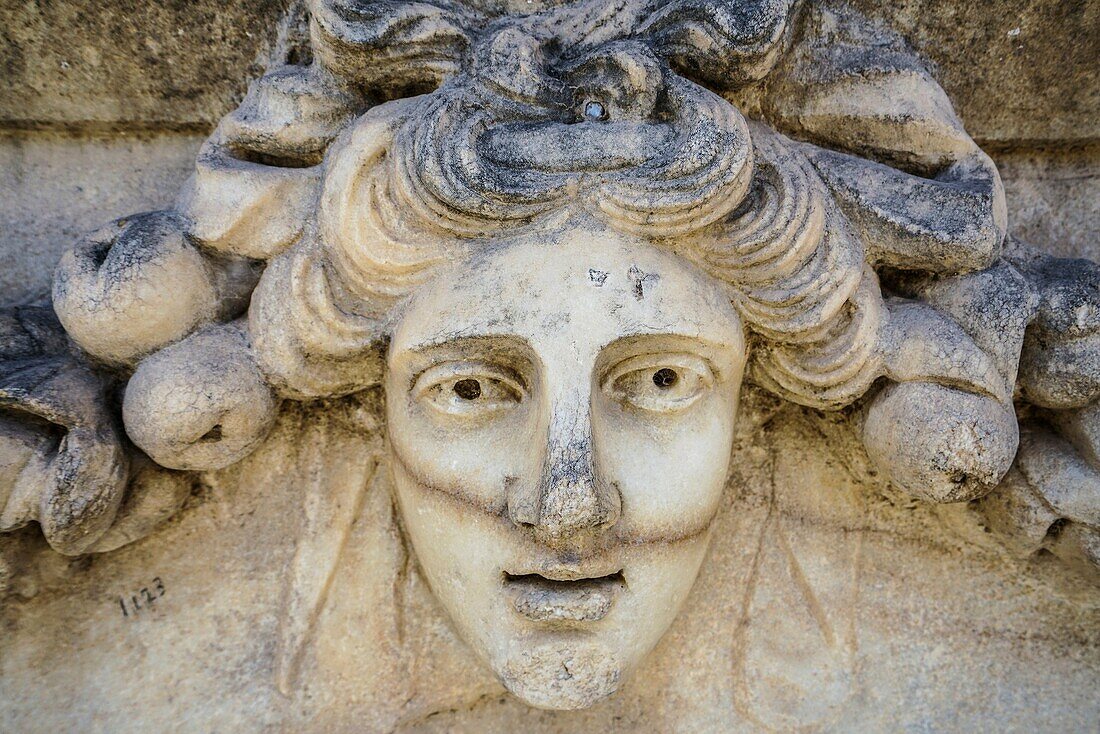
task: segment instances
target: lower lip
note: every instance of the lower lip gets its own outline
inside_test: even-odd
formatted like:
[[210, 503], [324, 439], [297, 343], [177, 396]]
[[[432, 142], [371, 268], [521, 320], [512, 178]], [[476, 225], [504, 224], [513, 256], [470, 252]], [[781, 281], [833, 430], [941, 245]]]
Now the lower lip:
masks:
[[617, 597], [626, 586], [621, 572], [604, 577], [565, 581], [552, 580], [536, 574], [517, 576], [505, 574], [504, 587], [516, 612], [531, 621], [545, 623], [582, 623], [599, 621], [609, 613]]

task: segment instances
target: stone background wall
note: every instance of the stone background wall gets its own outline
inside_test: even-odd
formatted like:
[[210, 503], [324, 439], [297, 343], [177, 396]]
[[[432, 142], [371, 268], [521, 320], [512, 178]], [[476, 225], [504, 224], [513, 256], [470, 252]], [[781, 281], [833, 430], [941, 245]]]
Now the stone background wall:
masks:
[[[220, 117], [233, 108], [277, 46], [286, 0], [0, 0], [0, 285], [5, 303], [31, 300], [45, 290], [56, 258], [83, 231], [119, 216], [167, 206], [188, 174], [197, 148]], [[931, 61], [970, 133], [997, 159], [1005, 179], [1014, 234], [1063, 254], [1100, 254], [1094, 210], [1100, 193], [1100, 3], [1095, 0], [854, 0], [862, 11], [894, 27]]]

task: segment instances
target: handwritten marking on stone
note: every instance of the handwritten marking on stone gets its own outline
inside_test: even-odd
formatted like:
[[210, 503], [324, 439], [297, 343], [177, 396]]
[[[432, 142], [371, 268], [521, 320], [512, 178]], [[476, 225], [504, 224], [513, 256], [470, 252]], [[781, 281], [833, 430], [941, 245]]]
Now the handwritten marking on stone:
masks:
[[139, 590], [128, 596], [118, 596], [118, 603], [125, 617], [136, 617], [140, 612], [152, 609], [156, 601], [165, 595], [166, 589], [162, 580], [159, 576], [153, 579], [150, 585]]

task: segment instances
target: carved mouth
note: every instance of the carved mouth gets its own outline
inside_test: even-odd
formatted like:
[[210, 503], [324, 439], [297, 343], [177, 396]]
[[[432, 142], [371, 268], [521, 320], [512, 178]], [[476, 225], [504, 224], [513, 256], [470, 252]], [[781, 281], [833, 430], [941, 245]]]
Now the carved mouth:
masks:
[[618, 595], [627, 586], [621, 570], [610, 575], [566, 580], [553, 579], [537, 573], [520, 575], [504, 573], [504, 587], [516, 612], [534, 622], [561, 623], [595, 622], [603, 619], [610, 611]]

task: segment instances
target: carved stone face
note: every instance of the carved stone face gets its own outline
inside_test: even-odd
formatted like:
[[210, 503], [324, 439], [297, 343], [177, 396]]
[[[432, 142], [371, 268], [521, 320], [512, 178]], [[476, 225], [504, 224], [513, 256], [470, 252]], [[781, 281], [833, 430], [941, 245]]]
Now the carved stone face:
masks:
[[606, 230], [571, 229], [563, 233], [512, 240], [442, 275], [418, 293], [396, 328], [387, 363], [387, 426], [396, 491], [406, 529], [428, 582], [461, 633], [513, 693], [532, 705], [550, 708], [582, 708], [614, 692], [665, 632], [691, 588], [703, 558], [727, 473], [739, 386], [746, 354], [742, 326], [722, 287], [683, 259]]

